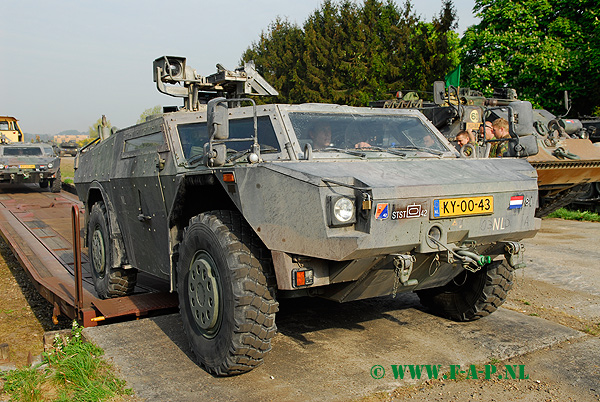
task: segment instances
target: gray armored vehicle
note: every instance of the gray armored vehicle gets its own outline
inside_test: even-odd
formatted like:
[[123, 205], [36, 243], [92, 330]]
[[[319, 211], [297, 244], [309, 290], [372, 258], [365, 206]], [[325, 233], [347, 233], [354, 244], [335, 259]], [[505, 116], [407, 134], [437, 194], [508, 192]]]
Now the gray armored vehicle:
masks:
[[37, 183], [42, 188], [49, 188], [53, 192], [60, 192], [61, 186], [60, 160], [50, 144], [32, 143], [33, 144], [20, 143], [0, 144], [0, 183]]
[[199, 363], [212, 374], [229, 375], [247, 372], [262, 362], [276, 331], [277, 298], [315, 296], [342, 302], [416, 291], [423, 303], [435, 312], [461, 322], [486, 316], [502, 304], [512, 284], [513, 269], [523, 265], [522, 239], [534, 236], [541, 222], [533, 216], [537, 200], [536, 172], [527, 161], [516, 159], [464, 159], [419, 111], [348, 107], [328, 104], [257, 105], [246, 96], [277, 94], [249, 63], [233, 72], [222, 68], [212, 76], [200, 76], [187, 65], [184, 58], [162, 57], [154, 61], [154, 77], [159, 91], [184, 98], [184, 108], [148, 118], [146, 122], [120, 130], [102, 130], [98, 141], [81, 150], [76, 161], [75, 185], [86, 210], [87, 238], [95, 287], [100, 297], [115, 297], [132, 293], [140, 270], [168, 280], [178, 295], [184, 328]]

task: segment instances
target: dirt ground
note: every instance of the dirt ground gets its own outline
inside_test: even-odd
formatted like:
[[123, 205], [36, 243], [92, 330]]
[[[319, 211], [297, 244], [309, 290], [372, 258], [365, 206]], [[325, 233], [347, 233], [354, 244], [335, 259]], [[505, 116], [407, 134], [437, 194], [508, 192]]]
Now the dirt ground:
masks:
[[[573, 266], [560, 270], [561, 274], [549, 281], [537, 278], [535, 273], [543, 272], [547, 265], [536, 270], [536, 261], [540, 255], [548, 255], [549, 251], [543, 247], [553, 246], [553, 232], [543, 224], [542, 230], [535, 239], [528, 255], [530, 267], [517, 272], [515, 284], [504, 307], [532, 316], [537, 316], [577, 330], [589, 335], [586, 339], [597, 341], [600, 337], [600, 294], [595, 283], [580, 279], [581, 286], [569, 286], [569, 281], [577, 280], [577, 271]], [[459, 380], [449, 381], [435, 380], [396, 389], [392, 392], [375, 394], [361, 400], [362, 402], [415, 400], [420, 401], [564, 401], [599, 400], [600, 389], [584, 392], [569, 382], [558, 379], [553, 374], [557, 369], [542, 365], [544, 350], [513, 359], [506, 364], [527, 364], [532, 368], [531, 379], [506, 382], [495, 380]], [[27, 364], [29, 354], [38, 355], [43, 351], [43, 334], [47, 331], [70, 327], [70, 321], [61, 320], [57, 326], [51, 322], [52, 306], [38, 294], [4, 240], [0, 239], [0, 291], [4, 295], [0, 300], [0, 343], [9, 343], [11, 362], [21, 367]], [[570, 228], [584, 227], [593, 237], [593, 233], [600, 234], [600, 224], [569, 222]], [[559, 353], [562, 347], [568, 355], [570, 348], [583, 347], [583, 343], [577, 340], [555, 347]], [[591, 261], [589, 269], [600, 271], [599, 259], [589, 254], [585, 257]], [[586, 290], [585, 285], [591, 286], [592, 290]], [[575, 239], [573, 248], [578, 244]], [[593, 249], [594, 245], [586, 246]]]

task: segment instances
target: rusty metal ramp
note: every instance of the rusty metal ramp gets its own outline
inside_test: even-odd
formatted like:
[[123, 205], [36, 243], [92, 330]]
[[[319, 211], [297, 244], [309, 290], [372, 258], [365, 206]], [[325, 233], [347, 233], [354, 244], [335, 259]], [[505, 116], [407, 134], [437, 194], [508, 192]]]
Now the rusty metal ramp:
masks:
[[[9, 185], [0, 185], [0, 232], [30, 277], [39, 293], [54, 305], [54, 316], [61, 314], [77, 320], [85, 327], [94, 326], [101, 322], [109, 322], [113, 319], [136, 318], [158, 310], [170, 311], [178, 306], [176, 294], [169, 293], [168, 282], [140, 273], [138, 277], [138, 283], [132, 296], [102, 300], [96, 297], [89, 268], [89, 262], [85, 252], [80, 254], [81, 278], [79, 292], [76, 271], [76, 257], [73, 244], [75, 222], [72, 217], [73, 206], [83, 209], [82, 204], [72, 195], [66, 192], [54, 193], [47, 192], [34, 185], [19, 186]], [[83, 244], [83, 230], [79, 230], [79, 244]], [[79, 218], [78, 226], [83, 225], [83, 219]]]

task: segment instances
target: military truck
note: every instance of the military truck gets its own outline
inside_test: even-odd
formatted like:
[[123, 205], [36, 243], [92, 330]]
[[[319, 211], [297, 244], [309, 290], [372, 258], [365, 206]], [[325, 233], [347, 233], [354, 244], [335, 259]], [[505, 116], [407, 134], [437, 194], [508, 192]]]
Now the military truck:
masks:
[[23, 134], [16, 118], [9, 116], [0, 116], [0, 143], [23, 142], [24, 138]]
[[[519, 100], [515, 88], [496, 88], [493, 97], [487, 98], [480, 92], [467, 88], [449, 87], [447, 91], [442, 81], [434, 83], [433, 100], [423, 100], [417, 92], [410, 92], [399, 98], [375, 102], [372, 106], [387, 108], [414, 108], [423, 112], [427, 117], [449, 140], [453, 140], [460, 130], [475, 131], [479, 130], [485, 121], [492, 121], [500, 117], [516, 123], [520, 128], [518, 133], [512, 130], [508, 150], [505, 157], [524, 157], [535, 167], [538, 174], [539, 200], [536, 216], [542, 217], [583, 197], [590, 201], [595, 196], [596, 182], [600, 182], [600, 148], [593, 145], [589, 138], [593, 130], [586, 129], [578, 119], [567, 119], [562, 116], [557, 116], [546, 110], [533, 108], [530, 102]], [[481, 137], [478, 140], [478, 152], [473, 152], [470, 156], [487, 157], [491, 147], [497, 140], [488, 141]], [[568, 114], [570, 102], [565, 92], [565, 103]]]
[[503, 303], [512, 285], [513, 270], [524, 265], [522, 239], [534, 236], [541, 224], [534, 216], [537, 194], [536, 173], [527, 161], [516, 159], [463, 159], [444, 136], [418, 111], [381, 109], [325, 104], [256, 104], [250, 96], [278, 94], [249, 63], [233, 71], [220, 67], [214, 75], [202, 76], [186, 64], [186, 58], [164, 56], [153, 61], [154, 77], [159, 92], [183, 98], [184, 106], [170, 109], [139, 124], [120, 130], [101, 128], [98, 139], [81, 150], [76, 159], [75, 185], [79, 197], [85, 206], [86, 234], [93, 280], [98, 296], [105, 298], [127, 295], [134, 291], [138, 272], [143, 271], [169, 281], [172, 291], [177, 291], [184, 330], [200, 365], [215, 375], [233, 375], [251, 370], [262, 362], [276, 332], [275, 315], [281, 298], [312, 296], [343, 302], [416, 291], [422, 303], [434, 312], [454, 320], [467, 321], [487, 316]]
[[60, 160], [54, 151], [51, 145], [40, 143], [13, 143], [13, 144], [0, 144], [0, 183], [36, 183], [42, 188], [50, 188], [50, 192], [60, 192], [61, 186]]

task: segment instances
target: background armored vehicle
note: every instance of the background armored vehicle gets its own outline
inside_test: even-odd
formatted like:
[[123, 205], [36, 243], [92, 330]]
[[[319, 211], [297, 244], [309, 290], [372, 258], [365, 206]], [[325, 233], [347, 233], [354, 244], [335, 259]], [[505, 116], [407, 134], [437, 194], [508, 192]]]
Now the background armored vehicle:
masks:
[[59, 146], [60, 151], [60, 155], [61, 157], [66, 156], [76, 156], [78, 151], [78, 146], [76, 142], [74, 141], [69, 141], [65, 142], [62, 142]]
[[23, 134], [18, 123], [18, 120], [13, 117], [7, 116], [0, 116], [0, 143], [23, 142], [24, 138]]
[[60, 159], [55, 153], [51, 145], [38, 143], [29, 144], [23, 143], [17, 144], [6, 144], [0, 145], [0, 182], [5, 183], [38, 183], [42, 189], [49, 187], [52, 192], [59, 192], [61, 188]]
[[95, 288], [101, 297], [121, 296], [133, 291], [138, 270], [169, 280], [173, 291], [177, 290], [184, 329], [200, 364], [215, 375], [230, 375], [245, 372], [260, 364], [276, 331], [275, 318], [280, 297], [316, 296], [342, 302], [406, 292], [417, 292], [423, 303], [437, 313], [461, 322], [486, 316], [502, 304], [512, 284], [513, 269], [522, 265], [521, 239], [534, 236], [541, 222], [533, 216], [537, 197], [536, 172], [524, 159], [462, 159], [456, 150], [419, 111], [363, 108], [323, 104], [284, 105], [278, 104], [256, 106], [252, 100], [239, 97], [251, 94], [277, 94], [249, 64], [232, 72], [222, 68], [210, 77], [199, 76], [182, 58], [162, 57], [154, 61], [154, 77], [159, 91], [184, 98], [184, 108], [149, 118], [146, 122], [117, 131], [102, 130], [98, 140], [81, 150], [76, 160], [75, 185], [86, 211], [87, 239]]
[[[536, 216], [542, 217], [577, 200], [594, 200], [597, 196], [595, 192], [596, 182], [600, 181], [600, 148], [594, 145], [588, 138], [593, 130], [584, 128], [580, 120], [556, 116], [546, 110], [532, 108], [529, 102], [518, 100], [515, 89], [505, 88], [495, 90], [494, 98], [486, 98], [479, 92], [464, 88], [450, 87], [446, 93], [444, 82], [437, 82], [434, 86], [434, 101], [423, 101], [416, 92], [410, 92], [406, 99], [396, 99], [375, 102], [372, 106], [388, 108], [415, 108], [423, 112], [427, 117], [448, 139], [454, 140], [459, 130], [478, 131], [485, 120], [492, 121], [499, 117], [515, 122], [515, 126], [519, 132], [511, 131], [511, 144], [505, 156], [526, 158], [538, 172], [539, 200]], [[480, 157], [486, 157], [485, 148], [492, 144], [480, 137], [478, 141], [482, 147], [478, 151]], [[565, 93], [565, 103], [568, 112], [569, 100]]]

